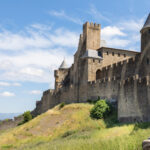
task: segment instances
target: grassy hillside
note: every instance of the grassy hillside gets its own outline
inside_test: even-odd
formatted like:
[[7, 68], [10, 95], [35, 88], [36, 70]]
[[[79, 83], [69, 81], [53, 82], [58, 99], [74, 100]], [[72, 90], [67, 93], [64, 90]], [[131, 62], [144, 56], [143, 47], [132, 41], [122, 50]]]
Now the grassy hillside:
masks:
[[25, 124], [13, 129], [0, 133], [0, 149], [4, 150], [8, 149], [23, 150], [141, 150], [141, 145], [142, 141], [150, 136], [150, 123], [134, 124], [127, 124], [125, 125], [117, 123], [115, 118], [115, 114], [113, 114], [106, 120], [100, 119], [102, 120], [92, 120], [89, 116], [89, 111], [93, 105], [89, 104], [71, 104], [66, 106], [59, 110], [59, 106], [56, 107], [37, 117], [31, 121]]

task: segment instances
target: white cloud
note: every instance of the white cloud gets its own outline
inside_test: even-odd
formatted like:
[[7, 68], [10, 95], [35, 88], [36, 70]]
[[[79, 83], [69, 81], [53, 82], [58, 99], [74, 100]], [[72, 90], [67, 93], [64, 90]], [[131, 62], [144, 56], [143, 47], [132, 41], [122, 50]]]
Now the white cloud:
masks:
[[124, 37], [128, 36], [121, 30], [122, 29], [116, 26], [107, 26], [103, 28], [101, 32], [102, 40], [103, 38], [106, 42], [108, 47], [121, 48], [126, 47], [130, 42], [129, 40], [124, 38]]
[[[78, 34], [74, 32], [72, 32], [68, 30], [63, 29], [63, 28], [55, 30], [51, 30], [50, 31], [51, 27], [38, 24], [34, 24], [28, 27], [27, 27], [25, 31], [20, 31], [16, 33], [11, 32], [7, 30], [2, 30], [4, 31], [0, 32], [0, 50], [15, 50], [13, 51], [19, 50], [38, 49], [45, 49], [56, 46], [75, 47], [76, 47], [78, 40]], [[39, 30], [34, 30], [37, 29]]]
[[1, 93], [0, 94], [0, 95], [6, 97], [10, 97], [15, 96], [15, 94], [11, 92], [6, 91]]
[[66, 14], [65, 11], [61, 10], [63, 11], [59, 11], [53, 10], [48, 12], [50, 13], [49, 14], [54, 16], [59, 17], [63, 19], [65, 19], [74, 23], [79, 24], [81, 25], [82, 23], [81, 19], [74, 17], [72, 17]]
[[0, 82], [0, 86], [10, 86], [10, 83], [6, 82]]
[[43, 74], [43, 70], [41, 69], [39, 69], [31, 67], [28, 67], [21, 69], [20, 72], [21, 73], [33, 76], [40, 76], [40, 78]]
[[101, 30], [101, 32], [103, 37], [107, 37], [118, 36], [126, 36], [126, 34], [121, 31], [121, 29], [115, 26], [107, 26], [105, 27]]
[[0, 81], [0, 86], [4, 87], [15, 86], [21, 86], [21, 84], [19, 83], [14, 83], [4, 82]]
[[111, 38], [113, 39], [109, 39], [108, 38], [107, 43], [110, 47], [114, 47], [117, 48], [115, 47], [120, 48], [118, 47], [122, 48], [126, 47], [130, 42], [131, 41], [123, 39], [117, 38]]
[[123, 21], [118, 24], [122, 29], [127, 30], [133, 32], [133, 31], [138, 32], [140, 31], [144, 23], [144, 20], [146, 19], [142, 18], [140, 19], [133, 20]]
[[56, 45], [59, 45], [69, 47], [77, 47], [79, 36], [79, 34], [74, 33], [67, 30], [60, 28], [62, 29], [57, 29], [55, 32], [55, 34], [50, 36], [51, 42]]
[[106, 41], [108, 47], [121, 48], [125, 49], [129, 49], [133, 50], [132, 47], [135, 50], [139, 51], [140, 47], [140, 31], [144, 23], [144, 19], [142, 18], [143, 19], [130, 20], [126, 20], [118, 22], [115, 24], [111, 26], [107, 26], [102, 29], [102, 39]]
[[[11, 32], [7, 30], [2, 30], [0, 33], [0, 73], [0, 79], [2, 80], [14, 82], [22, 81], [45, 82], [50, 83], [52, 88], [54, 83], [54, 76], [53, 71], [58, 68], [62, 61], [65, 56], [67, 62], [70, 66], [73, 60], [73, 55], [74, 51], [77, 46], [78, 42], [78, 33], [70, 31], [66, 29], [62, 28], [51, 30], [51, 26], [36, 24], [26, 27], [24, 31], [19, 31], [16, 33]], [[11, 84], [11, 86], [19, 86], [19, 84]], [[73, 49], [68, 54], [67, 50], [71, 50], [69, 49]], [[0, 83], [3, 84], [5, 83]], [[6, 87], [6, 82], [5, 85]]]
[[29, 93], [37, 95], [42, 93], [42, 91], [38, 90], [33, 90]]

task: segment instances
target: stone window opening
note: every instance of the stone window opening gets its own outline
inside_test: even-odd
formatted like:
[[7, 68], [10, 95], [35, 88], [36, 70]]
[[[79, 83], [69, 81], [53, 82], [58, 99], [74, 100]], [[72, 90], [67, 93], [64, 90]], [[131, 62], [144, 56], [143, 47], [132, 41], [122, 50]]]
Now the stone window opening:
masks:
[[109, 55], [108, 51], [107, 50], [107, 55]]
[[124, 54], [124, 57], [126, 57], [126, 54]]
[[93, 59], [93, 62], [95, 62], [95, 59]]
[[114, 52], [112, 52], [112, 56], [114, 56]]
[[100, 79], [101, 77], [101, 72], [99, 68], [96, 72], [96, 80]]
[[118, 53], [118, 57], [120, 57], [120, 53]]
[[102, 57], [102, 54], [99, 50], [98, 52], [98, 56]]
[[150, 61], [149, 63], [149, 58], [147, 58], [147, 65], [149, 65]]
[[148, 31], [150, 35], [150, 28]]

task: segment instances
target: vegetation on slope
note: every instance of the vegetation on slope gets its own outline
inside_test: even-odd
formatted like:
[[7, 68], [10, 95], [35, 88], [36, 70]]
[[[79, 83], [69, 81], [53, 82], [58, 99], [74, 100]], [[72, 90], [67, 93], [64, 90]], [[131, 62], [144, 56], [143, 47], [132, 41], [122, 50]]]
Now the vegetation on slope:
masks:
[[110, 116], [106, 119], [94, 120], [90, 118], [90, 111], [93, 106], [92, 104], [71, 104], [69, 105], [65, 105], [63, 108], [59, 109], [59, 106], [56, 107], [39, 116], [24, 124], [8, 131], [0, 133], [0, 146], [2, 150], [8, 149], [21, 150], [82, 150], [141, 150], [141, 144], [143, 140], [148, 138], [150, 134], [150, 123], [132, 124], [119, 124], [116, 120], [116, 115], [115, 113]]

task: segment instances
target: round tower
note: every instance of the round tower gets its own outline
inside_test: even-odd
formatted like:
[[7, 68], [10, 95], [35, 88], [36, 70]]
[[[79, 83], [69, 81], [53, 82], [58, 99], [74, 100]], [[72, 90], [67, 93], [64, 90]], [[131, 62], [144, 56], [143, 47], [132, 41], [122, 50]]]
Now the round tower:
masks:
[[150, 12], [145, 23], [142, 29], [141, 30], [141, 52], [148, 48], [149, 46], [150, 48]]

